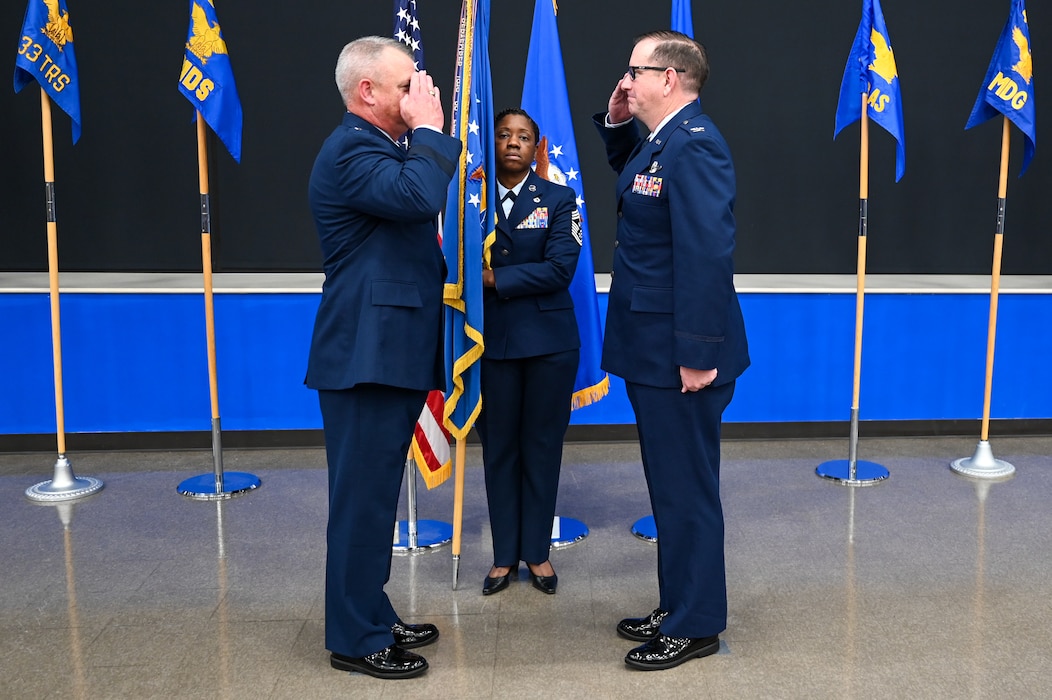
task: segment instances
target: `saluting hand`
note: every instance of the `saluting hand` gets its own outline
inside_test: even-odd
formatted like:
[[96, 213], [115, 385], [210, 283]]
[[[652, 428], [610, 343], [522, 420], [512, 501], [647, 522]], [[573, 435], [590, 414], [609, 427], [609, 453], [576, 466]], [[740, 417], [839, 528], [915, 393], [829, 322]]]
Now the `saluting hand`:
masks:
[[613, 124], [621, 123], [629, 120], [633, 116], [629, 110], [627, 93], [621, 86], [627, 75], [627, 72], [616, 85], [608, 101], [608, 106], [609, 122]]
[[421, 125], [427, 125], [442, 130], [444, 123], [444, 117], [440, 97], [439, 88], [435, 86], [431, 77], [422, 69], [411, 76], [408, 92], [400, 99], [400, 110], [403, 120], [411, 130]]

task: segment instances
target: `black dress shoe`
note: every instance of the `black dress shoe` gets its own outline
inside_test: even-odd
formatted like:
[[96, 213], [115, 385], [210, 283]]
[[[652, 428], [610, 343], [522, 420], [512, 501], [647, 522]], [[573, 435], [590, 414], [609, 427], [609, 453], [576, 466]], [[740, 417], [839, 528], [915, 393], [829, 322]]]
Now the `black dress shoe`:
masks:
[[620, 621], [617, 626], [617, 634], [626, 639], [643, 642], [653, 639], [659, 633], [660, 623], [669, 615], [668, 611], [657, 608], [646, 617], [640, 618], [627, 618]]
[[395, 640], [395, 644], [404, 649], [408, 649], [420, 647], [433, 643], [439, 636], [439, 630], [435, 625], [427, 623], [421, 624], [406, 624], [399, 620], [392, 627], [392, 632]]
[[558, 581], [558, 576], [554, 573], [550, 576], [544, 576], [536, 574], [530, 569], [530, 577], [533, 587], [547, 594], [551, 595], [556, 593]]
[[655, 638], [629, 652], [624, 659], [627, 666], [642, 670], [662, 670], [675, 667], [692, 658], [699, 658], [716, 653], [719, 648], [719, 639], [716, 635], [700, 638], [677, 638], [658, 633]]
[[391, 645], [380, 651], [361, 658], [349, 657], [332, 652], [330, 658], [331, 667], [344, 671], [358, 672], [382, 679], [400, 679], [416, 677], [424, 673], [428, 667], [426, 659], [412, 652], [404, 650], [396, 645]]
[[512, 575], [517, 573], [517, 566], [512, 566], [506, 575], [495, 577], [491, 577], [487, 576], [484, 580], [482, 594], [488, 596], [500, 592], [509, 586]]

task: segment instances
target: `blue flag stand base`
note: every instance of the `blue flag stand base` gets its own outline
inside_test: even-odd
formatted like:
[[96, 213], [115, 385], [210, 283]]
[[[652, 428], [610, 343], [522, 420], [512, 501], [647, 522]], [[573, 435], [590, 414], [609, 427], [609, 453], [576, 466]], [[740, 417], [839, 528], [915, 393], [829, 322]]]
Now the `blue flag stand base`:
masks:
[[950, 467], [954, 472], [966, 476], [987, 479], [1004, 479], [1014, 475], [1015, 467], [1008, 462], [994, 458], [989, 442], [982, 439], [978, 444], [975, 452], [971, 458], [963, 458], [955, 460], [951, 463]]
[[54, 503], [83, 498], [99, 491], [105, 486], [101, 480], [91, 477], [76, 477], [73, 472], [69, 461], [64, 454], [59, 454], [54, 469], [53, 479], [38, 483], [26, 489], [25, 495], [29, 500], [40, 503]]
[[889, 471], [880, 464], [864, 461], [855, 461], [853, 470], [851, 460], [834, 460], [820, 464], [815, 471], [819, 477], [847, 486], [867, 486], [879, 483], [889, 478]]
[[212, 446], [214, 469], [213, 474], [204, 474], [186, 479], [177, 486], [178, 493], [194, 500], [210, 501], [225, 500], [257, 489], [261, 483], [259, 478], [251, 474], [242, 472], [232, 472], [224, 473], [222, 461], [221, 420], [215, 417], [212, 421]]
[[553, 520], [553, 527], [551, 537], [551, 547], [554, 549], [566, 548], [583, 540], [589, 535], [589, 530], [583, 522], [573, 518], [561, 517], [556, 515]]
[[655, 521], [653, 515], [649, 515], [641, 518], [634, 523], [631, 528], [632, 534], [638, 538], [650, 543], [657, 543], [657, 530]]
[[416, 475], [415, 461], [411, 458], [407, 458], [405, 466], [406, 472], [407, 520], [396, 522], [392, 547], [393, 553], [401, 555], [410, 554], [419, 554], [437, 549], [452, 541], [453, 531], [451, 524], [433, 520], [417, 520]]

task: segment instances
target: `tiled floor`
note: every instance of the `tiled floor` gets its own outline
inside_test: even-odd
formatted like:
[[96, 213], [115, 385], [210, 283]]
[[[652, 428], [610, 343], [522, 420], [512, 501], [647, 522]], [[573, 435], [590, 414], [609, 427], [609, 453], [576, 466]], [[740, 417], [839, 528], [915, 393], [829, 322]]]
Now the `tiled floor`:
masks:
[[[631, 536], [629, 526], [649, 510], [636, 444], [567, 445], [558, 512], [587, 522], [590, 537], [551, 556], [561, 580], [557, 596], [543, 596], [523, 579], [497, 596], [482, 598], [479, 587], [491, 561], [479, 450], [469, 448], [459, 588], [453, 590], [450, 548], [395, 559], [389, 593], [405, 621], [432, 621], [442, 630], [439, 642], [422, 650], [432, 667], [424, 677], [407, 681], [381, 681], [331, 670], [323, 644], [322, 595], [326, 482], [322, 450], [227, 451], [226, 470], [251, 472], [263, 479], [261, 489], [223, 503], [191, 501], [175, 493], [183, 478], [211, 471], [210, 452], [71, 454], [76, 473], [105, 480], [103, 492], [65, 507], [35, 505], [22, 496], [27, 487], [50, 476], [54, 455], [0, 455], [0, 698], [332, 698], [364, 697], [485, 698], [502, 696], [548, 698], [704, 697], [781, 698], [1038, 698], [1052, 694], [1052, 438], [993, 438], [994, 452], [1018, 468], [1010, 481], [979, 484], [950, 472], [948, 461], [973, 453], [975, 438], [862, 440], [858, 457], [886, 465], [892, 478], [871, 488], [847, 488], [815, 477], [817, 463], [846, 457], [847, 441], [726, 442], [723, 485], [727, 527], [730, 621], [720, 654], [659, 673], [629, 671], [621, 660], [632, 644], [615, 636], [614, 625], [621, 616], [645, 614], [656, 604], [655, 547]], [[420, 490], [419, 518], [450, 521], [454, 487], [450, 481], [432, 492]]]

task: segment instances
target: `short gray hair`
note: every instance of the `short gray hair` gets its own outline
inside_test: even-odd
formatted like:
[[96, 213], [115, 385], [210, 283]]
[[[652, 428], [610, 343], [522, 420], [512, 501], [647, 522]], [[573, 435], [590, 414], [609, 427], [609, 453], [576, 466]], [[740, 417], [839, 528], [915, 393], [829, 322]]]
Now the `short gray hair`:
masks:
[[341, 51], [335, 69], [335, 80], [345, 106], [349, 103], [357, 84], [364, 78], [369, 77], [386, 48], [393, 48], [403, 52], [411, 58], [412, 54], [408, 47], [393, 38], [376, 36], [365, 36], [348, 43]]

